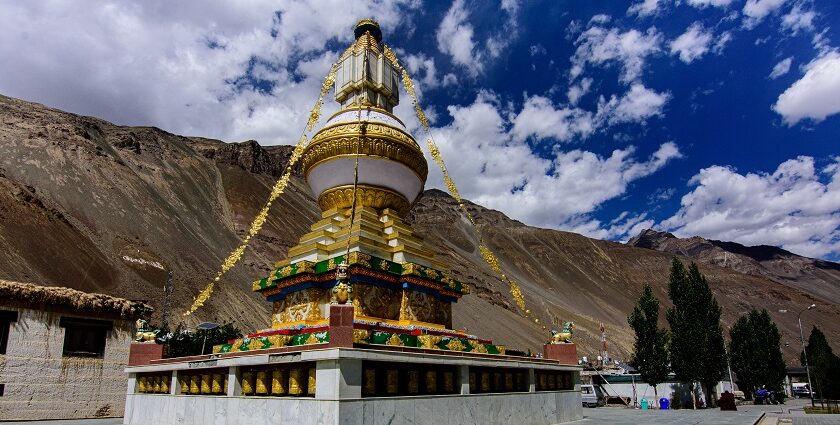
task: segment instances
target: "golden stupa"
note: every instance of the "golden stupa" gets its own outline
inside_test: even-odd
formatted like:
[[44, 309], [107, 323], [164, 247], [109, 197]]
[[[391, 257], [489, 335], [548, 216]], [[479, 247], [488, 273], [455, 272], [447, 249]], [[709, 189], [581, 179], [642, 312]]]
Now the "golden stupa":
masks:
[[[335, 99], [341, 106], [313, 136], [311, 142], [301, 153], [299, 166], [321, 209], [321, 216], [288, 252], [288, 258], [279, 262], [269, 276], [253, 283], [253, 290], [262, 294], [272, 305], [271, 327], [213, 348], [219, 353], [334, 342], [332, 311], [342, 311], [342, 320], [348, 313], [354, 344], [389, 345], [502, 355], [506, 348], [452, 328], [452, 304], [469, 292], [468, 286], [451, 278], [449, 268], [439, 260], [404, 220], [411, 206], [423, 192], [429, 167], [418, 144], [393, 111], [399, 100], [399, 87], [404, 78], [403, 71], [384, 45], [379, 24], [366, 18], [355, 26], [355, 42], [341, 56], [335, 66]], [[351, 310], [333, 309], [334, 304], [352, 304]]]

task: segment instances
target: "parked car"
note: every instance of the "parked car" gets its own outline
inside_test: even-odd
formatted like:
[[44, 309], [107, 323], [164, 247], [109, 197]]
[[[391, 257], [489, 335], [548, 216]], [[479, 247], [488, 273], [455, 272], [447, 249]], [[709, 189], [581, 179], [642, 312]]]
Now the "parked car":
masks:
[[605, 403], [605, 399], [600, 387], [595, 386], [591, 385], [581, 385], [582, 405], [585, 407], [594, 407], [603, 406]]
[[794, 398], [811, 398], [812, 394], [807, 384], [803, 384], [793, 383], [792, 394]]

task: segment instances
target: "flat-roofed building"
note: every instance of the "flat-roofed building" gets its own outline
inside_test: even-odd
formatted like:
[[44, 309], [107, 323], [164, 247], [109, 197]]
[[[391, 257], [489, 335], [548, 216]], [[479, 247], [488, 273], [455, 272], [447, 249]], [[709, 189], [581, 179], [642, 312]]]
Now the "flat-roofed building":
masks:
[[129, 347], [135, 336], [135, 320], [151, 311], [146, 304], [100, 294], [93, 294], [62, 287], [46, 287], [32, 284], [0, 280], [0, 420], [62, 419], [121, 416], [124, 408], [127, 379], [124, 370], [128, 361]]

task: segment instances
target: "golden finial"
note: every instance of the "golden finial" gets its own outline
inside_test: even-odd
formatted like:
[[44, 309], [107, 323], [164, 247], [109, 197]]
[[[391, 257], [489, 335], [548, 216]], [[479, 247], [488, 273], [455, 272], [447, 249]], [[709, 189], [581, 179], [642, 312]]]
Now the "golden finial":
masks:
[[368, 31], [374, 37], [377, 42], [381, 42], [382, 38], [382, 34], [381, 29], [378, 23], [373, 19], [370, 18], [360, 19], [356, 25], [354, 31], [355, 38], [358, 39]]

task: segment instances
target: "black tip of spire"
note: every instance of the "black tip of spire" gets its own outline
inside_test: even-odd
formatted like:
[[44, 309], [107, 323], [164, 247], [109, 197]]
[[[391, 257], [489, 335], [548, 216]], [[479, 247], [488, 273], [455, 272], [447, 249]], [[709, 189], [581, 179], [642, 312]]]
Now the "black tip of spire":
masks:
[[382, 38], [382, 33], [379, 24], [375, 20], [371, 19], [361, 19], [357, 24], [354, 31], [355, 39], [359, 39], [362, 35], [369, 31], [374, 38], [377, 42], [381, 42]]

